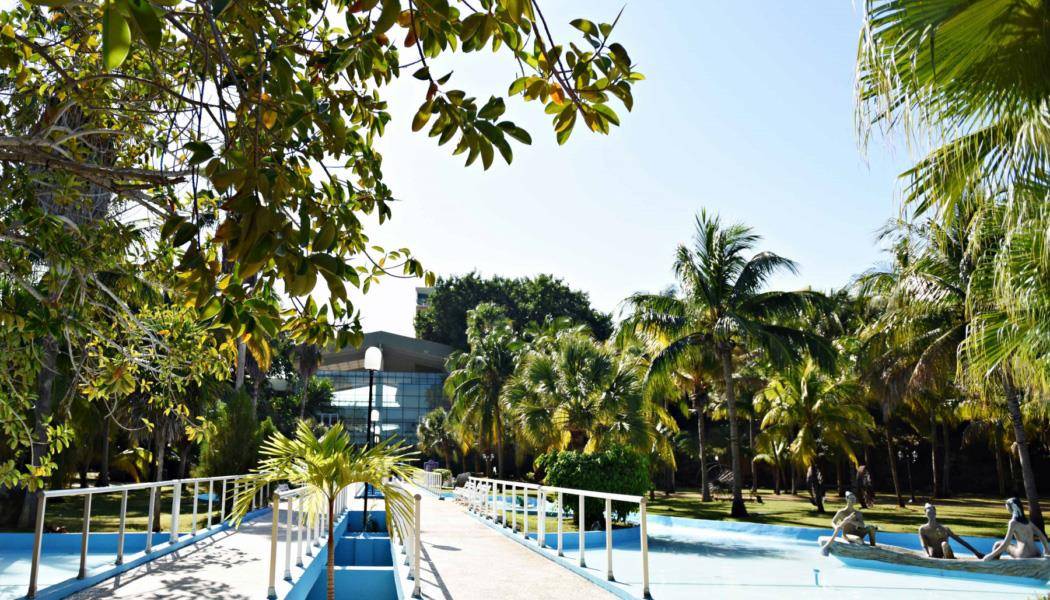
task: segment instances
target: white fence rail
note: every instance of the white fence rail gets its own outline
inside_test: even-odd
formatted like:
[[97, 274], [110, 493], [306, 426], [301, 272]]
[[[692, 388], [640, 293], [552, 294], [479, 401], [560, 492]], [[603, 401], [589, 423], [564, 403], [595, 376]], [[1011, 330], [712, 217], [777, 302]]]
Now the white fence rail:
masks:
[[[577, 510], [580, 524], [578, 533], [579, 547], [577, 559], [579, 567], [586, 567], [586, 525], [585, 498], [604, 499], [605, 527], [606, 580], [614, 581], [613, 565], [612, 502], [638, 503], [639, 520], [643, 597], [650, 599], [646, 497], [567, 488], [544, 486], [531, 483], [471, 477], [466, 486], [456, 493], [472, 512], [521, 534], [527, 541], [529, 533], [529, 500], [532, 495], [536, 500], [536, 544], [541, 549], [546, 547], [546, 518], [548, 502], [554, 501], [557, 524], [556, 549], [558, 557], [564, 557], [564, 532], [563, 521], [565, 513], [564, 499], [566, 495], [579, 497]], [[522, 522], [520, 528], [518, 522], [518, 503], [519, 493], [522, 499]]]
[[[271, 499], [272, 513], [270, 554], [267, 599], [272, 600], [277, 598], [276, 579], [279, 557], [279, 546], [283, 537], [283, 580], [292, 582], [292, 557], [294, 548], [296, 567], [304, 567], [304, 545], [306, 557], [315, 557], [315, 550], [328, 542], [328, 518], [327, 505], [316, 511], [313, 523], [309, 523], [310, 508], [307, 504], [306, 487], [273, 491]], [[413, 598], [421, 598], [419, 577], [421, 544], [420, 539], [421, 522], [420, 495], [415, 493], [413, 507], [407, 522], [394, 529], [404, 532], [400, 538], [401, 554], [405, 556], [405, 565], [410, 567], [410, 578], [414, 580]], [[351, 485], [340, 491], [334, 500], [333, 524], [349, 509], [357, 486]], [[283, 536], [282, 531], [281, 510], [282, 502], [284, 507]], [[401, 486], [393, 481], [390, 485]]]
[[[216, 477], [170, 480], [101, 487], [46, 490], [38, 496], [29, 586], [26, 598], [32, 599], [36, 596], [45, 520], [48, 499], [79, 496], [84, 496], [79, 569], [77, 579], [84, 579], [87, 574], [87, 558], [91, 526], [93, 496], [98, 495], [121, 493], [117, 546], [114, 565], [122, 565], [124, 561], [124, 544], [126, 531], [128, 496], [130, 491], [149, 490], [149, 497], [145, 546], [144, 553], [148, 555], [153, 551], [154, 524], [159, 506], [160, 489], [172, 487], [171, 522], [168, 544], [176, 544], [179, 540], [179, 522], [182, 512], [182, 491], [192, 486], [193, 492], [191, 537], [198, 534], [198, 496], [205, 485], [208, 489], [205, 531], [211, 530], [216, 508], [213, 502], [215, 491], [221, 488], [218, 504], [218, 525], [227, 521], [226, 505], [228, 497], [231, 506], [240, 486], [247, 475], [233, 475]], [[253, 499], [251, 509], [262, 507], [265, 502], [265, 491], [261, 490]]]
[[441, 488], [443, 483], [443, 477], [441, 473], [430, 471], [425, 471], [419, 470], [414, 473], [413, 477], [413, 481], [416, 485], [430, 489], [437, 490]]

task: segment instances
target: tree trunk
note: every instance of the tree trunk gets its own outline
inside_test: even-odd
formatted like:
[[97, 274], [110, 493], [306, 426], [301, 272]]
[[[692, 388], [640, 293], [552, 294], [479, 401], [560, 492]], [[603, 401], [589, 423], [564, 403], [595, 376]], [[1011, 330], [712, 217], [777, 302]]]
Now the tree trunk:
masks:
[[779, 496], [781, 492], [782, 470], [780, 465], [774, 465], [773, 469], [774, 481], [774, 494]]
[[793, 464], [789, 464], [790, 474], [790, 491], [791, 495], [797, 495], [797, 467]]
[[[299, 419], [301, 420], [305, 419], [305, 413], [308, 396], [308, 381], [304, 379], [301, 379], [301, 384], [302, 388], [300, 394], [300, 404]], [[367, 438], [371, 440], [371, 432], [368, 432]]]
[[[156, 468], [154, 480], [158, 482], [164, 480], [164, 474], [166, 447], [167, 444], [166, 435], [163, 430], [163, 426], [161, 424], [157, 429], [155, 448], [155, 458]], [[158, 489], [157, 508], [154, 513], [154, 521], [153, 525], [154, 531], [161, 531], [161, 516], [159, 491]]]
[[700, 463], [700, 478], [701, 502], [711, 502], [712, 499], [709, 487], [708, 478], [706, 454], [706, 421], [705, 423], [706, 396], [698, 386], [694, 388], [693, 397], [693, 403], [698, 419], [697, 430], [698, 428], [698, 451]]
[[334, 553], [335, 548], [334, 527], [334, 498], [329, 498], [328, 507], [328, 517], [327, 522], [328, 526], [327, 555], [327, 600], [335, 600], [335, 572], [334, 568], [335, 564]]
[[1014, 433], [1019, 463], [1020, 463], [1026, 498], [1029, 506], [1029, 517], [1041, 530], [1044, 526], [1035, 479], [1035, 475], [1029, 452], [1027, 439], [1020, 407], [1020, 400], [1022, 392], [1013, 386], [1012, 382], [1007, 379], [1005, 389], [1007, 407]]
[[931, 485], [931, 499], [935, 499], [939, 497], [940, 488], [939, 471], [939, 466], [937, 458], [937, 441], [938, 437], [937, 430], [936, 414], [931, 403], [930, 410], [930, 437]]
[[247, 354], [246, 346], [244, 342], [240, 341], [237, 346], [237, 359], [235, 377], [235, 383], [234, 390], [240, 390], [243, 386], [244, 382], [246, 354]]
[[111, 419], [107, 416], [104, 420], [101, 433], [102, 439], [102, 444], [100, 462], [100, 470], [96, 485], [100, 487], [108, 486], [110, 484], [109, 461], [110, 433]]
[[883, 429], [888, 455], [888, 462], [890, 469], [891, 477], [898, 506], [903, 508], [905, 505], [902, 495], [898, 472], [897, 458], [892, 436], [888, 423], [888, 414], [884, 409], [883, 414]]
[[941, 483], [942, 497], [947, 498], [951, 496], [950, 473], [951, 458], [950, 451], [951, 442], [950, 441], [950, 428], [947, 422], [941, 424], [944, 437], [943, 454], [943, 474]]
[[835, 460], [837, 491], [837, 495], [841, 498], [845, 496], [846, 487], [844, 473], [844, 466], [841, 458], [836, 458]]
[[721, 352], [723, 375], [725, 382], [725, 393], [730, 432], [731, 468], [733, 476], [732, 487], [732, 493], [733, 497], [730, 515], [735, 518], [745, 518], [749, 516], [742, 497], [741, 481], [740, 444], [739, 429], [737, 419], [735, 401], [736, 401], [733, 377], [733, 368], [731, 350], [724, 348]]
[[753, 458], [751, 464], [751, 492], [753, 495], [758, 493], [758, 465]]
[[991, 435], [992, 437], [992, 449], [995, 459], [996, 472], [997, 476], [998, 492], [1000, 497], [1006, 497], [1006, 488], [1005, 471], [1003, 463], [1003, 459], [1001, 431], [998, 427], [993, 427]]
[[496, 419], [496, 444], [497, 454], [498, 478], [502, 479], [506, 477], [506, 472], [504, 468], [503, 437], [503, 429], [499, 414], [497, 412]]
[[[52, 336], [45, 336], [41, 342], [41, 363], [40, 370], [37, 376], [37, 400], [34, 407], [34, 428], [33, 439], [30, 449], [30, 460], [32, 468], [39, 467], [43, 456], [47, 453], [49, 444], [47, 430], [45, 422], [52, 412], [53, 390], [57, 367], [58, 343]], [[19, 528], [26, 529], [35, 521], [38, 498], [43, 490], [39, 490], [35, 493], [25, 493], [23, 505], [18, 523]]]

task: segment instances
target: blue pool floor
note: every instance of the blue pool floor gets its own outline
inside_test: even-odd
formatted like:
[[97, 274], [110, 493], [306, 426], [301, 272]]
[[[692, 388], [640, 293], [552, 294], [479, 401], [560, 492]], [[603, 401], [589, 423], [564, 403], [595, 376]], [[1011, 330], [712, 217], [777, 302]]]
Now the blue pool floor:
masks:
[[[850, 567], [833, 557], [822, 557], [815, 541], [699, 527], [687, 528], [655, 524], [650, 526], [650, 579], [652, 596], [660, 600], [693, 600], [702, 597], [763, 598], [818, 598], [859, 599], [884, 598], [891, 594], [903, 599], [964, 598], [1031, 598], [1047, 593], [1050, 589], [1033, 581], [1001, 578], [991, 580], [954, 576], [940, 576], [933, 572], [922, 573]], [[639, 596], [641, 588], [641, 557], [637, 541], [617, 543], [612, 556], [615, 579]], [[590, 571], [604, 579], [606, 557], [604, 547], [588, 548], [585, 556]], [[566, 550], [566, 559], [575, 562], [577, 553]]]

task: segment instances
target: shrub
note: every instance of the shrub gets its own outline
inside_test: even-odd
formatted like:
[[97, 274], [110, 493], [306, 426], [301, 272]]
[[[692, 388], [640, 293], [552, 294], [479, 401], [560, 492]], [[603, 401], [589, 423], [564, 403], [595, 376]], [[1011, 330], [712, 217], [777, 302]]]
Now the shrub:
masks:
[[[648, 461], [645, 456], [624, 447], [615, 446], [606, 450], [588, 454], [572, 451], [553, 451], [536, 458], [535, 467], [545, 473], [543, 481], [544, 485], [642, 496], [650, 489]], [[589, 521], [600, 519], [604, 509], [604, 500], [588, 498], [584, 509]], [[613, 502], [612, 506], [615, 520], [623, 522], [635, 508], [636, 504], [625, 502]], [[564, 507], [573, 514], [573, 519], [578, 525], [578, 496], [564, 496]]]
[[200, 463], [196, 471], [201, 476], [232, 475], [246, 473], [257, 466], [259, 449], [263, 441], [276, 430], [273, 423], [269, 418], [259, 424], [252, 404], [252, 399], [243, 391], [232, 395], [227, 402], [219, 407], [214, 429], [202, 446]]
[[451, 483], [453, 476], [453, 474], [451, 470], [444, 468], [438, 468], [433, 470], [435, 471], [433, 472], [441, 474], [442, 478], [442, 486], [447, 485]]

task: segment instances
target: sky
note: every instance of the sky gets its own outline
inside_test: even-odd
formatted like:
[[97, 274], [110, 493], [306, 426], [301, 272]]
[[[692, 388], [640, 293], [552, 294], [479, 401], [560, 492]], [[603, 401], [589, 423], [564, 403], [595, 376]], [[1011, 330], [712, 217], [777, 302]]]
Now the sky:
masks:
[[[661, 291], [674, 282], [670, 267], [676, 246], [691, 239], [695, 214], [702, 208], [719, 213], [724, 220], [745, 222], [764, 238], [761, 247], [798, 261], [799, 275], [781, 274], [771, 283], [782, 289], [842, 287], [881, 259], [874, 233], [899, 211], [897, 175], [906, 168], [909, 156], [877, 137], [865, 152], [859, 145], [854, 118], [853, 81], [860, 12], [851, 0], [813, 0], [801, 3], [772, 0], [677, 0], [662, 2], [628, 1], [613, 37], [624, 45], [646, 79], [634, 86], [635, 108], [629, 115], [616, 105], [623, 125], [604, 137], [577, 127], [566, 146], [557, 146], [549, 120], [538, 103], [509, 100], [506, 116], [533, 134], [532, 146], [515, 145], [512, 165], [496, 162], [490, 170], [463, 166], [463, 156], [451, 157], [451, 148], [410, 130], [411, 117], [424, 99], [426, 85], [408, 76], [383, 91], [394, 118], [380, 144], [386, 181], [398, 199], [392, 221], [372, 231], [372, 240], [384, 246], [411, 248], [427, 268], [443, 276], [476, 270], [483, 275], [528, 276], [548, 272], [587, 293], [596, 309], [617, 313], [623, 298], [637, 291]], [[437, 74], [455, 71], [449, 84], [485, 101], [490, 94], [505, 95], [517, 67], [507, 53], [445, 56], [430, 69]], [[358, 301], [365, 331], [384, 330], [412, 336], [416, 281], [387, 278]], [[567, 22], [578, 17], [610, 22], [623, 5], [623, 0], [548, 0], [541, 4], [559, 42], [575, 38]]]

